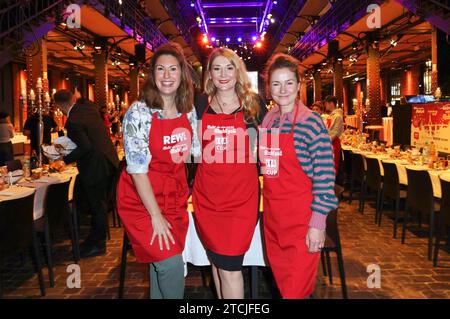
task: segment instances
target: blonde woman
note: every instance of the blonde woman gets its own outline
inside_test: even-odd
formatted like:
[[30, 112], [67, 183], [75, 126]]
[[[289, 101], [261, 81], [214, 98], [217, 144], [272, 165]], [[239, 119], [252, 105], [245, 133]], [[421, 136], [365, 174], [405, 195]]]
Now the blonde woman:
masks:
[[203, 159], [197, 170], [193, 190], [194, 213], [197, 230], [210, 259], [218, 298], [244, 298], [242, 268], [243, 258], [250, 245], [257, 221], [258, 213], [259, 191], [258, 172], [255, 157], [252, 152], [258, 126], [264, 114], [265, 106], [261, 105], [258, 95], [250, 90], [251, 86], [244, 63], [233, 51], [223, 48], [213, 50], [208, 60], [204, 87], [206, 95], [199, 99], [196, 106], [202, 138]]

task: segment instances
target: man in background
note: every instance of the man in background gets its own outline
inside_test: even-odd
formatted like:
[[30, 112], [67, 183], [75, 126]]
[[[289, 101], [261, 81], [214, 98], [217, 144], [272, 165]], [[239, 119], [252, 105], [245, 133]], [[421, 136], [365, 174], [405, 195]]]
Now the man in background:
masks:
[[342, 109], [337, 107], [337, 98], [334, 96], [326, 96], [324, 104], [325, 104], [325, 108], [329, 113], [330, 119], [328, 128], [329, 132], [332, 142], [334, 154], [334, 163], [336, 176], [339, 171], [339, 165], [341, 154], [341, 146], [340, 137], [344, 130], [344, 126], [343, 113]]
[[108, 200], [113, 179], [119, 164], [118, 156], [96, 106], [91, 102], [81, 98], [67, 90], [60, 90], [53, 95], [55, 103], [67, 117], [66, 125], [67, 135], [78, 147], [69, 154], [62, 158], [67, 165], [76, 161], [81, 182], [85, 192], [92, 216], [90, 233], [86, 239], [80, 246], [80, 256], [83, 258], [105, 254], [106, 250]]

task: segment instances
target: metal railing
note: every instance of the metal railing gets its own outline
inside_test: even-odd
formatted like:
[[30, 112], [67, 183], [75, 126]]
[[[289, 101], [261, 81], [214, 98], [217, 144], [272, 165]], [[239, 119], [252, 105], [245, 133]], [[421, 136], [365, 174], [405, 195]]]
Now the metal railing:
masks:
[[[123, 29], [129, 28], [135, 32], [138, 36], [143, 38], [145, 42], [150, 44], [153, 50], [154, 49], [168, 41], [159, 29], [155, 25], [135, 0], [123, 0], [121, 5], [119, 1], [101, 0], [96, 0], [99, 2], [105, 7], [105, 12], [109, 13], [108, 18], [117, 24]], [[91, 0], [88, 3], [95, 2]]]
[[13, 1], [9, 0], [4, 2], [0, 10], [0, 43], [8, 37], [10, 40], [14, 41], [21, 42], [23, 34], [20, 32], [24, 27], [29, 26], [50, 15], [55, 15], [56, 10], [62, 10], [64, 4], [68, 0], [44, 0], [22, 1]]
[[347, 0], [345, 1], [339, 1], [319, 19], [319, 20], [305, 35], [301, 40], [297, 42], [291, 52], [291, 54], [300, 58], [305, 58], [329, 41], [335, 38], [339, 34], [363, 17], [367, 12], [368, 5], [375, 4], [379, 5], [384, 1], [380, 0]]

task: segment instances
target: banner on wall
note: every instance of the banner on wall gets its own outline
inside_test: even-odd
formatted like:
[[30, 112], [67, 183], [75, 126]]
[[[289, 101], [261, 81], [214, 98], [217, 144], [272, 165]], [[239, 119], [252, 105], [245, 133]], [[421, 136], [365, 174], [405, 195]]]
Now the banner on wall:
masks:
[[450, 153], [450, 102], [436, 102], [434, 103], [413, 104], [412, 106], [411, 145], [419, 148], [424, 146], [428, 141], [428, 145], [433, 141], [436, 146], [437, 151]]

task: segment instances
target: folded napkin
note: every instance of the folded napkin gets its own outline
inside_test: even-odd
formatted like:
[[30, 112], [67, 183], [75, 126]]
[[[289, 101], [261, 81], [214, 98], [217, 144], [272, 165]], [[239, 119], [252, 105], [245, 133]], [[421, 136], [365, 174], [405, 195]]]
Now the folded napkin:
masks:
[[11, 196], [17, 194], [14, 192], [12, 192], [8, 190], [4, 190], [0, 191], [0, 196]]
[[65, 156], [69, 154], [75, 149], [76, 149], [77, 145], [66, 136], [61, 136], [56, 139], [52, 145], [43, 145], [42, 147], [44, 155], [50, 159], [55, 160], [59, 159], [61, 156]]
[[21, 169], [17, 170], [16, 170], [12, 172], [12, 176], [20, 176], [24, 175], [24, 171]]

